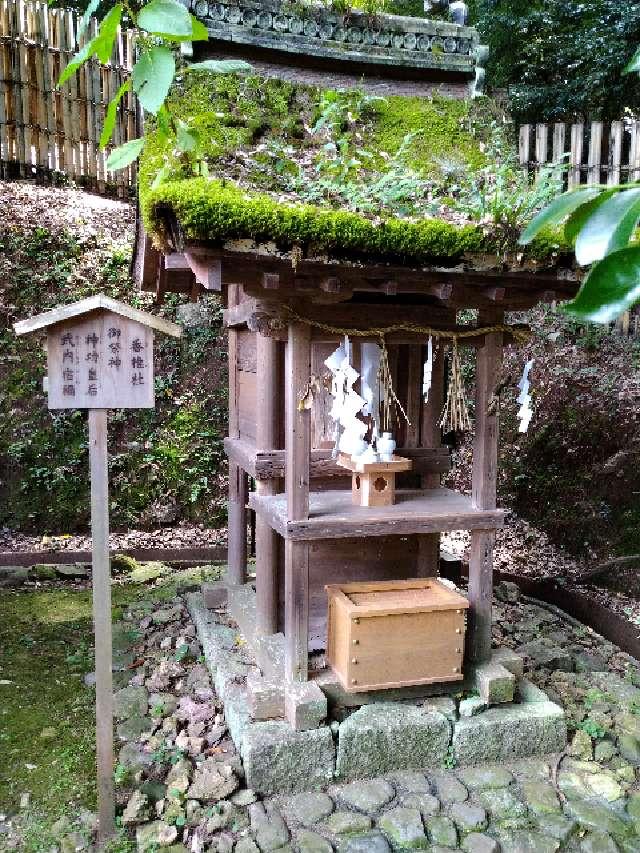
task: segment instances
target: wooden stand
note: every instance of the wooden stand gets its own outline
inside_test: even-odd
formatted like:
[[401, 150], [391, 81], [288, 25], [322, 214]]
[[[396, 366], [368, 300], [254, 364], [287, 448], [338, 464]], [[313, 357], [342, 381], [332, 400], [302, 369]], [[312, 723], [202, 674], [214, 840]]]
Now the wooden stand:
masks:
[[365, 507], [384, 506], [394, 505], [396, 499], [395, 484], [396, 473], [411, 470], [412, 466], [411, 460], [394, 456], [391, 462], [366, 463], [355, 461], [346, 454], [339, 454], [338, 464], [352, 472], [352, 498], [354, 505]]

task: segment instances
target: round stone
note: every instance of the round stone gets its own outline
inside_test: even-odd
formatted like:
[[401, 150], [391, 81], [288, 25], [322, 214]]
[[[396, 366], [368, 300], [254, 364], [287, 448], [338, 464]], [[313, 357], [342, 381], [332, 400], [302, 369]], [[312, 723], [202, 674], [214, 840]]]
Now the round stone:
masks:
[[435, 783], [437, 794], [440, 800], [445, 803], [461, 803], [467, 800], [468, 796], [467, 788], [453, 776], [441, 776], [435, 779]]
[[444, 48], [445, 52], [450, 53], [455, 53], [457, 50], [457, 40], [452, 37], [447, 37], [444, 41]]
[[358, 28], [349, 28], [347, 31], [347, 38], [350, 43], [359, 44], [362, 40], [362, 31]]
[[358, 834], [366, 831], [371, 828], [371, 819], [367, 816], [355, 812], [343, 811], [335, 811], [328, 819], [325, 824], [326, 829], [333, 834], [339, 835], [346, 834]]
[[250, 9], [245, 9], [243, 13], [243, 23], [245, 26], [252, 27], [256, 25], [257, 20], [257, 16], [254, 10]]
[[287, 809], [291, 816], [298, 822], [306, 826], [313, 825], [326, 818], [333, 812], [334, 808], [333, 800], [327, 795], [323, 793], [301, 793], [293, 798], [289, 803]]
[[270, 29], [272, 25], [272, 15], [267, 11], [261, 11], [258, 16], [258, 25], [263, 29]]
[[388, 843], [382, 835], [378, 833], [371, 833], [351, 838], [346, 840], [339, 848], [340, 853], [390, 853], [391, 849]]
[[[304, 29], [304, 20], [296, 16], [291, 16], [289, 23], [289, 28], [291, 33], [298, 35], [303, 33]], [[329, 36], [323, 36], [326, 37], [331, 37]]]
[[242, 19], [242, 12], [240, 8], [236, 6], [228, 6], [227, 20], [232, 24], [239, 24]]
[[451, 817], [461, 833], [479, 832], [486, 828], [487, 824], [487, 819], [485, 810], [479, 806], [467, 803], [456, 803], [451, 806], [450, 813]]
[[403, 43], [404, 48], [410, 50], [415, 50], [417, 45], [417, 38], [415, 34], [410, 32], [405, 34], [404, 38]]
[[384, 780], [354, 781], [342, 789], [337, 796], [347, 805], [366, 814], [375, 814], [394, 797], [395, 792], [392, 786]]
[[400, 33], [394, 33], [392, 37], [392, 46], [395, 48], [402, 48], [404, 45], [404, 34]]
[[388, 46], [391, 42], [391, 33], [382, 30], [377, 33], [376, 38], [376, 43], [380, 46]]
[[200, 18], [208, 16], [209, 12], [209, 5], [207, 0], [197, 0], [194, 9], [195, 15]]
[[273, 19], [273, 27], [275, 31], [282, 32], [287, 32], [289, 28], [289, 20], [286, 16], [282, 15], [275, 15]]
[[310, 37], [315, 37], [318, 32], [318, 24], [316, 20], [311, 18], [307, 18], [304, 22], [303, 27], [304, 34]]
[[431, 48], [431, 38], [426, 35], [422, 35], [418, 37], [417, 48], [421, 51], [428, 52]]

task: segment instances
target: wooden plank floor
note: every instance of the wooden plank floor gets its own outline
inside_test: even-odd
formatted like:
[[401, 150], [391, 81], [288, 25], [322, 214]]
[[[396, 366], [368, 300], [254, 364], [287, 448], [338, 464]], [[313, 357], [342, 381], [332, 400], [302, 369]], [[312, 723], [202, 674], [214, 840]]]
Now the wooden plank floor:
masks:
[[404, 535], [467, 529], [493, 529], [504, 524], [504, 510], [479, 510], [473, 506], [471, 498], [445, 488], [438, 488], [424, 491], [397, 491], [397, 503], [388, 507], [361, 507], [353, 505], [351, 490], [310, 493], [309, 518], [305, 520], [287, 521], [286, 495], [261, 496], [252, 492], [249, 505], [284, 538], [299, 540], [329, 539], [362, 536]]

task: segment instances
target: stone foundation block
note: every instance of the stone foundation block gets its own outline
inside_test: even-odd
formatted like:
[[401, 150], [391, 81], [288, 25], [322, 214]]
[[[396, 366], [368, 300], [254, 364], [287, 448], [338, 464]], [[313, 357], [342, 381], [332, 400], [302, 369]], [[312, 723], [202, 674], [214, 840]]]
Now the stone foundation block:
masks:
[[335, 764], [335, 749], [330, 727], [299, 732], [295, 732], [286, 722], [271, 721], [255, 723], [247, 726], [243, 736], [240, 749], [244, 765], [247, 786], [264, 796], [283, 792], [297, 792], [325, 786], [333, 779]]
[[491, 656], [491, 663], [501, 665], [514, 675], [517, 678], [521, 678], [524, 673], [524, 661], [522, 657], [512, 650], [507, 648], [495, 649]]
[[285, 695], [282, 682], [276, 682], [263, 677], [257, 672], [252, 672], [247, 677], [247, 681], [249, 712], [254, 720], [261, 721], [284, 717], [285, 711]]
[[378, 776], [391, 771], [441, 766], [448, 749], [451, 727], [450, 723], [442, 714], [409, 705], [386, 703], [363, 706], [340, 725], [336, 768], [338, 777], [344, 779]]
[[287, 685], [285, 691], [285, 717], [295, 731], [303, 731], [318, 728], [321, 723], [327, 716], [327, 698], [315, 682], [301, 682]]
[[513, 702], [515, 687], [515, 675], [501, 664], [491, 663], [477, 665], [475, 672], [475, 683], [481, 700], [488, 705], [493, 705]]
[[510, 760], [563, 751], [567, 741], [567, 729], [563, 710], [557, 704], [547, 701], [508, 707], [492, 708], [477, 716], [461, 719], [454, 725], [452, 743], [456, 760], [459, 765], [469, 765]]
[[228, 599], [228, 587], [222, 582], [207, 582], [202, 584], [202, 594], [206, 609], [217, 609], [225, 606]]

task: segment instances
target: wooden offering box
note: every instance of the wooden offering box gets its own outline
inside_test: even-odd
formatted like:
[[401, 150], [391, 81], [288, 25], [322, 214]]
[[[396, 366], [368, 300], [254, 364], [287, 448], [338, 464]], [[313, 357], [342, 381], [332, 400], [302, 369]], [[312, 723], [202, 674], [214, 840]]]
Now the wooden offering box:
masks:
[[341, 453], [338, 459], [338, 465], [352, 472], [352, 500], [355, 505], [367, 507], [380, 506], [392, 506], [395, 502], [395, 477], [396, 473], [412, 470], [412, 463], [410, 459], [394, 456], [391, 462], [363, 463], [352, 459], [349, 455]]
[[398, 581], [362, 582], [327, 586], [329, 613], [327, 658], [345, 689], [350, 692], [385, 689], [461, 680], [464, 645], [467, 599], [435, 578]]

